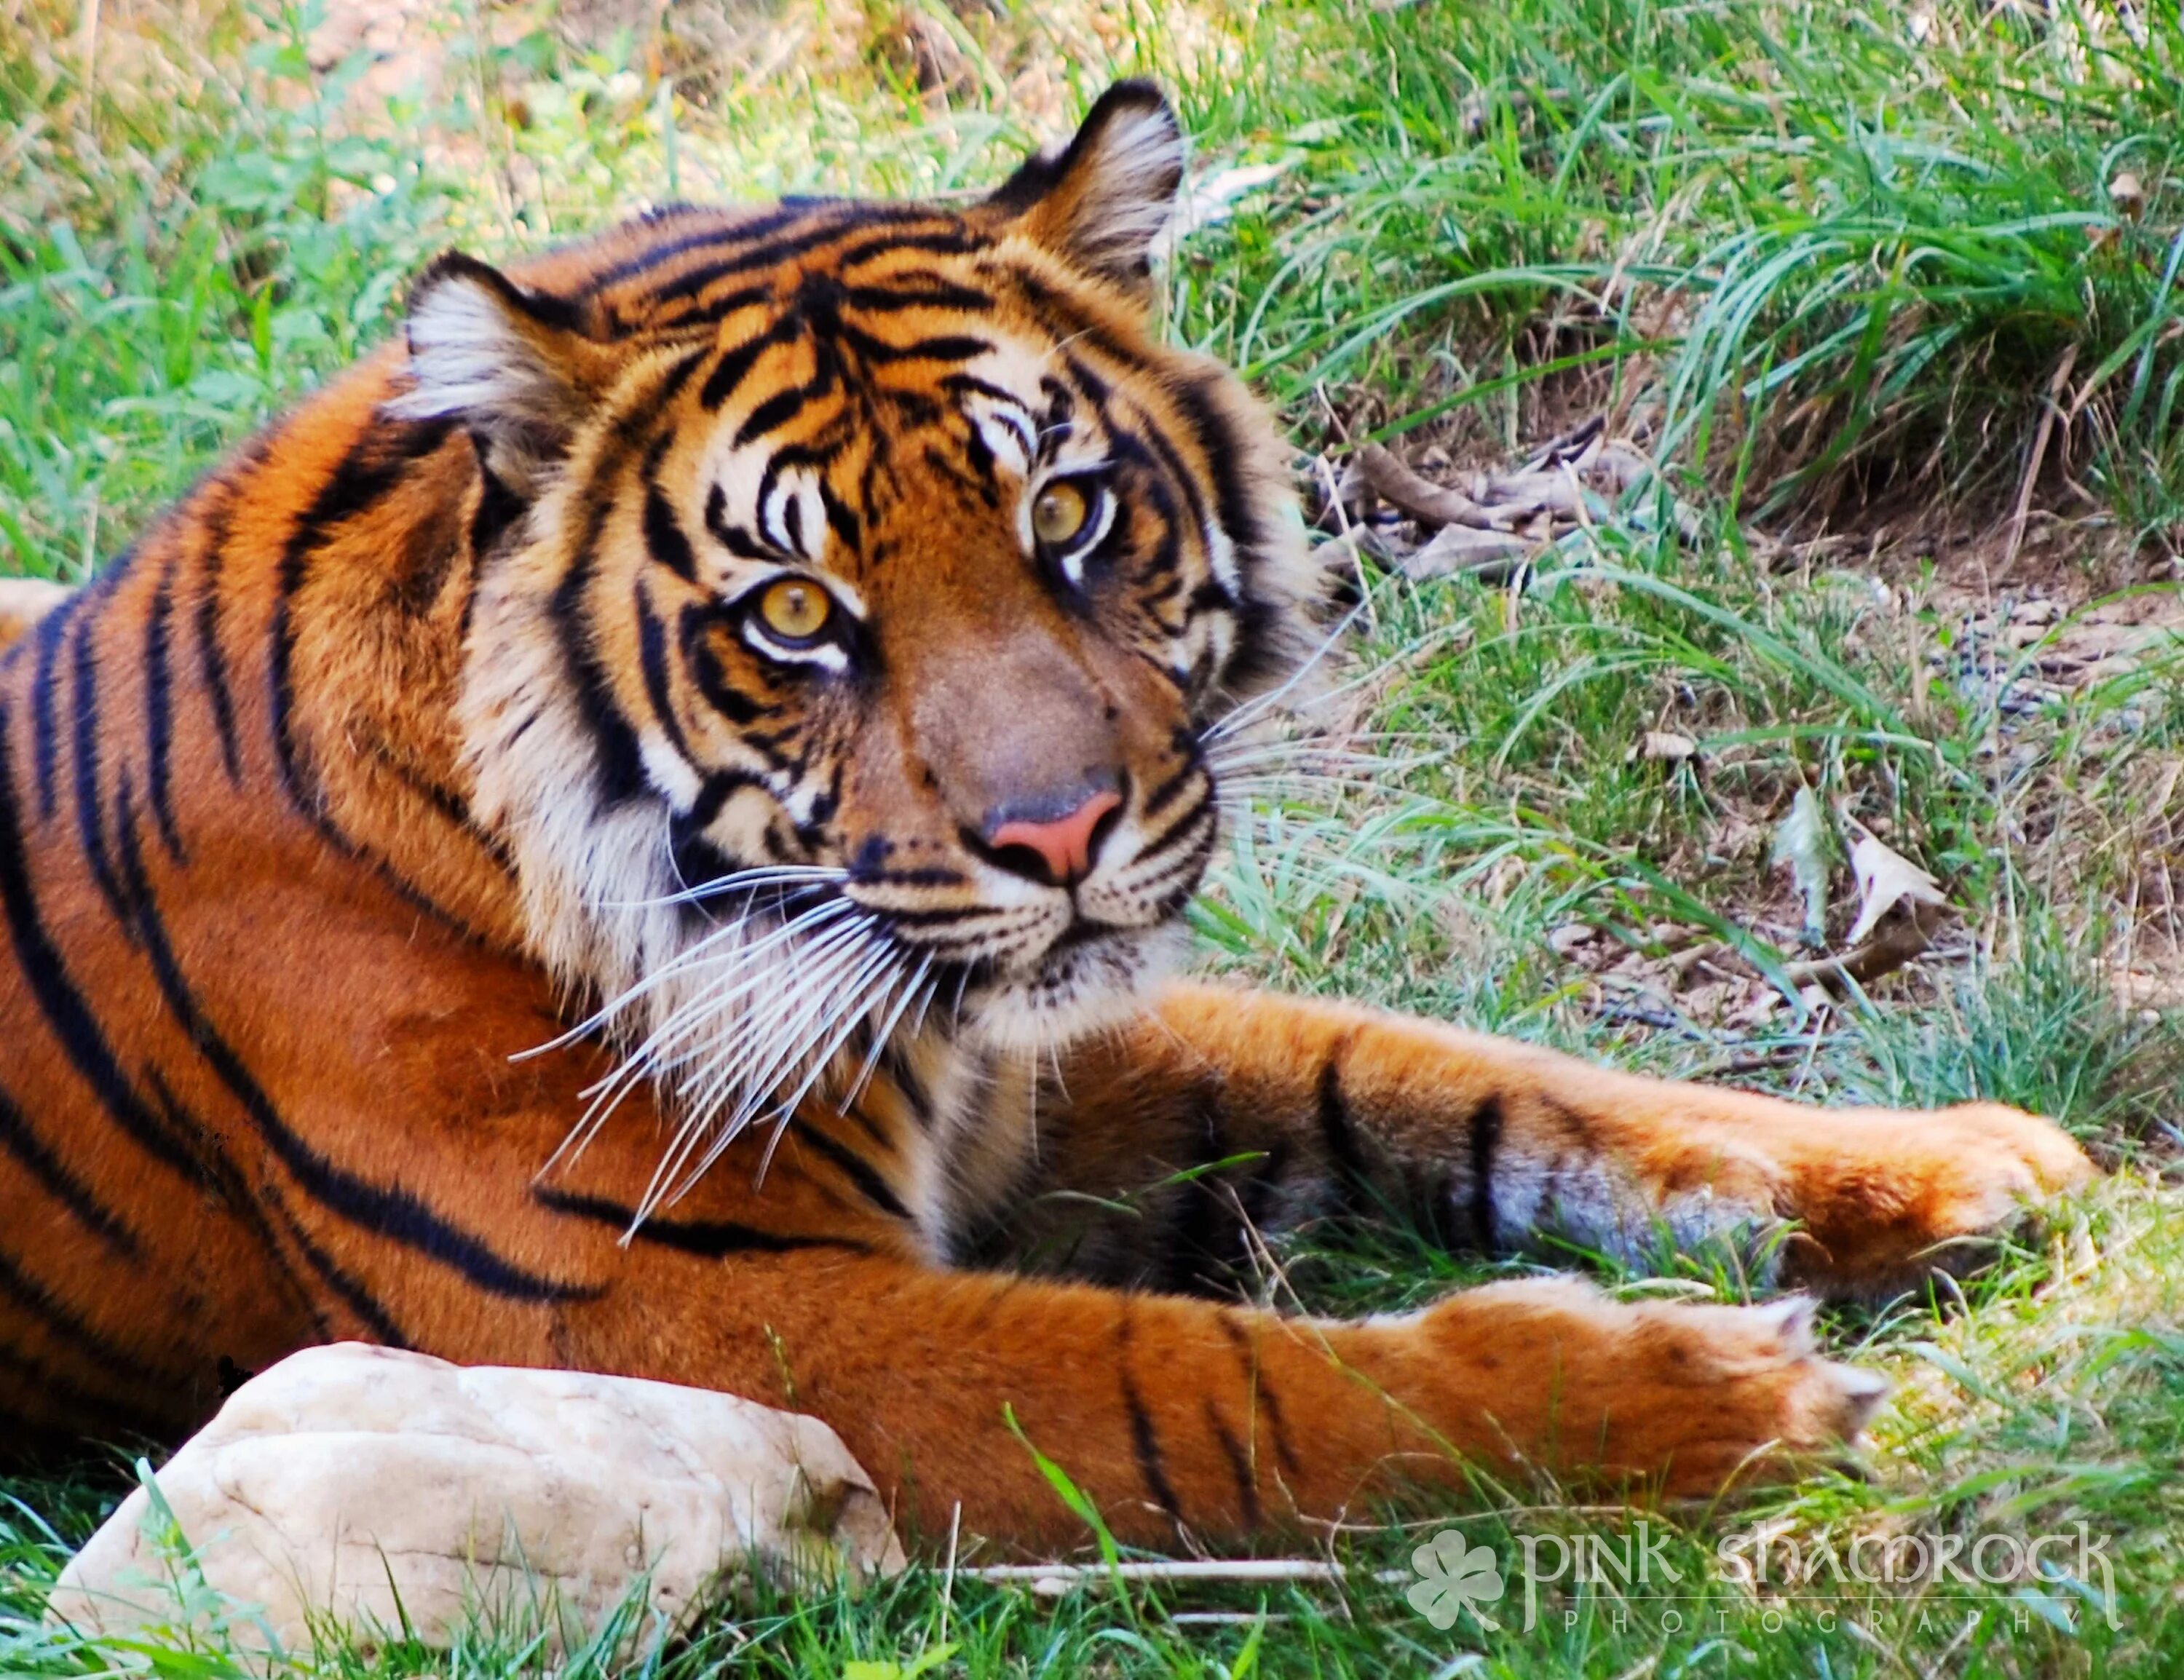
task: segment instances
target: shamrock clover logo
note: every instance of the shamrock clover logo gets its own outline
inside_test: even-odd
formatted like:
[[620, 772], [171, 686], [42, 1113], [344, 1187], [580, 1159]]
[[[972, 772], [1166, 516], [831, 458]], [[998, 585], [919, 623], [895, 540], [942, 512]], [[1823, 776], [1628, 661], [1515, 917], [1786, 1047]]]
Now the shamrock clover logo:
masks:
[[1421, 1579], [1407, 1588], [1407, 1599], [1437, 1631], [1452, 1628], [1462, 1611], [1468, 1610], [1483, 1628], [1499, 1632], [1499, 1626], [1480, 1607], [1498, 1601], [1506, 1588], [1496, 1554], [1485, 1543], [1469, 1546], [1462, 1533], [1452, 1529], [1441, 1532], [1414, 1551], [1411, 1563]]

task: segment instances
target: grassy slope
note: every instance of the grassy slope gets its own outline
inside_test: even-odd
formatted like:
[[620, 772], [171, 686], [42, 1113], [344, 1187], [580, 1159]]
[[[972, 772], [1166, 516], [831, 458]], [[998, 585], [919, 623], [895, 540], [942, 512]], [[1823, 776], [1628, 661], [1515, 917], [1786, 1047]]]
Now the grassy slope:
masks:
[[[1328, 704], [1348, 751], [1392, 762], [1270, 787], [1201, 924], [1214, 958], [1294, 987], [1370, 996], [1671, 1072], [1729, 1076], [1829, 1099], [1931, 1102], [1978, 1093], [2043, 1108], [2093, 1140], [2120, 1176], [1954, 1302], [1839, 1316], [1830, 1333], [1899, 1378], [1866, 1481], [1817, 1480], [1745, 1511], [1682, 1517], [1681, 1560], [1771, 1515], [1806, 1537], [1924, 1528], [2112, 1533], [2119, 1632], [2069, 1582], [1992, 1591], [1981, 1624], [1915, 1592], [1876, 1590], [1836, 1614], [1717, 1585], [1678, 1633], [1604, 1588], [1562, 1595], [1535, 1632], [1434, 1631], [1384, 1584], [1353, 1593], [1083, 1594], [1056, 1605], [921, 1572], [858, 1602], [772, 1603], [715, 1629], [670, 1666], [811, 1673], [955, 1645], [950, 1668], [980, 1672], [2019, 1674], [2174, 1671], [2184, 1651], [2174, 1465], [2184, 1431], [2184, 1221], [2170, 1179], [2177, 1042], [2165, 1018], [2118, 1009], [2104, 971], [2119, 961], [2164, 980], [2179, 715], [2163, 647], [2050, 683], [2036, 667], [2113, 587], [2164, 577], [2177, 520], [2176, 193], [2168, 186], [2184, 38], [1976, 7], [1510, 4], [1010, 15], [785, 10], [772, 36], [588, 42], [495, 25], [486, 48], [458, 27], [443, 91], [390, 113], [308, 65], [308, 19], [265, 28], [213, 5], [149, 37], [110, 25], [86, 58], [73, 11], [34, 3], [0, 14], [0, 478], [7, 568], [76, 576], [228, 441], [385, 327], [403, 275], [442, 242], [500, 248], [673, 192], [937, 189], [992, 177], [1022, 133], [1112, 69], [1151, 69], [1178, 89], [1211, 164], [1281, 164], [1279, 181], [1192, 237], [1172, 272], [1174, 330], [1248, 368], [1312, 453], [1375, 435], [1489, 460], [1601, 409], [1656, 453], [1705, 529], [1695, 546], [1663, 538], [1660, 508], [1608, 509], [1523, 592], [1372, 578], [1357, 685]], [[1702, 942], [1766, 962], [1796, 954], [1797, 918], [1764, 838], [1798, 785], [1881, 832], [1947, 882], [1964, 932], [1857, 1007], [1778, 1006], [1734, 957], [1679, 965]], [[1401, 1232], [1306, 1234], [1282, 1254], [1287, 1284], [1317, 1305], [1394, 1307], [1480, 1274]], [[0, 1609], [31, 1616], [56, 1556], [107, 1497], [93, 1475], [18, 1487], [0, 1516]], [[0, 1621], [0, 1668], [224, 1670], [220, 1655], [86, 1650]], [[1613, 1514], [1554, 1512], [1528, 1490], [1484, 1491], [1473, 1537], [1618, 1527]], [[2014, 569], [1981, 536], [2038, 453]], [[1739, 1290], [1727, 1258], [1700, 1255], [1633, 1288]], [[485, 1636], [451, 1666], [490, 1675], [543, 1661]], [[438, 1659], [331, 1648], [332, 1667], [443, 1672]], [[1368, 1567], [1401, 1566], [1410, 1538], [1368, 1533], [1340, 1539]], [[1173, 1622], [1169, 1611], [1265, 1608], [1265, 1630]], [[916, 65], [956, 81], [957, 120], [903, 84]], [[1688, 736], [1698, 756], [1668, 762], [1631, 752], [1648, 728]], [[2064, 610], [2018, 635], [2010, 609], [2037, 585]], [[798, 43], [763, 75], [719, 70], [760, 61], [772, 38]], [[2106, 192], [2127, 170], [2143, 205]]]

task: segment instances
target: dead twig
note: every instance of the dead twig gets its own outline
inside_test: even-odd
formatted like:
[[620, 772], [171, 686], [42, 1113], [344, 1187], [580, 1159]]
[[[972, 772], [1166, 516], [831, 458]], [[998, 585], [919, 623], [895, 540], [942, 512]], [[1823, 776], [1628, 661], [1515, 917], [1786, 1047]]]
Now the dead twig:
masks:
[[1368, 444], [1361, 453], [1358, 465], [1368, 485], [1386, 502], [1412, 517], [1436, 526], [1456, 525], [1485, 530], [1496, 528], [1494, 514], [1464, 493], [1434, 484], [1411, 469], [1380, 444]]
[[2005, 551], [1994, 575], [1998, 579], [2009, 572], [2022, 543], [2036, 480], [2044, 462], [2059, 405], [2076, 360], [2078, 348], [2074, 342], [2065, 349], [2053, 375], [2010, 519]]
[[[1113, 1565], [1056, 1563], [993, 1566], [957, 1571], [958, 1577], [989, 1583], [1024, 1584], [1043, 1595], [1061, 1594], [1073, 1586], [1113, 1582], [1312, 1583], [1338, 1584], [1351, 1580], [1354, 1572], [1339, 1562], [1293, 1559], [1204, 1560], [1123, 1561]], [[1388, 1583], [1415, 1578], [1400, 1571], [1372, 1572], [1369, 1578]]]
[[1842, 993], [1855, 986], [1863, 987], [1912, 962], [1930, 948], [1934, 938], [1947, 919], [1940, 910], [1923, 904], [1891, 919], [1865, 943], [1839, 956], [1798, 961], [1786, 965], [1785, 976], [1796, 989], [1815, 984], [1831, 993]]

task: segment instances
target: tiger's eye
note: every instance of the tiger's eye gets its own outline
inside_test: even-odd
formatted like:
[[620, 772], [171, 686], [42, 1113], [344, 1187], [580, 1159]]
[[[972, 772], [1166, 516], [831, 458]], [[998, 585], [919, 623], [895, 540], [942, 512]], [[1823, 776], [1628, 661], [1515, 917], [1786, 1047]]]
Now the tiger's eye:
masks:
[[822, 587], [806, 580], [784, 579], [772, 584], [763, 592], [759, 604], [759, 614], [767, 630], [790, 642], [805, 642], [818, 635], [827, 626], [833, 611], [831, 598]]
[[1067, 481], [1054, 481], [1042, 488], [1036, 498], [1032, 512], [1033, 533], [1040, 543], [1051, 546], [1067, 543], [1083, 530], [1089, 510], [1086, 495], [1080, 487]]

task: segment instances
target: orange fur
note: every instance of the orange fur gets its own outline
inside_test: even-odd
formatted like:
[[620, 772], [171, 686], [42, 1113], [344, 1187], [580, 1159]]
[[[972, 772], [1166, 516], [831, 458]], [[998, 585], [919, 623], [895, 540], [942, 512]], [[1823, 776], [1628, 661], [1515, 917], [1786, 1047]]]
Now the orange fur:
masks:
[[[1245, 1535], [1483, 1462], [1708, 1493], [1766, 1450], [1793, 1460], [1854, 1434], [1878, 1385], [1816, 1355], [1801, 1310], [1620, 1306], [1574, 1282], [1505, 1284], [1363, 1324], [1290, 1318], [1214, 1299], [1250, 1229], [1372, 1198], [1412, 1202], [1456, 1243], [1507, 1249], [1560, 1237], [1615, 1249], [1789, 1227], [1788, 1279], [1840, 1293], [1893, 1288], [2089, 1166], [2048, 1123], [1987, 1104], [1926, 1115], [1819, 1113], [1752, 1095], [1635, 1079], [1509, 1043], [1352, 1008], [1159, 980], [1154, 964], [1212, 843], [1217, 722], [1296, 667], [1312, 601], [1273, 433], [1226, 375], [1150, 337], [1141, 264], [1180, 145], [1156, 97], [1128, 86], [1104, 100], [1072, 147], [975, 208], [666, 213], [513, 271], [443, 262], [420, 286], [409, 331], [236, 453], [91, 588], [42, 619], [1, 602], [0, 804], [0, 1407], [20, 1436], [183, 1431], [235, 1374], [332, 1337], [397, 1340], [457, 1360], [573, 1366], [713, 1386], [814, 1411], [835, 1426], [913, 1524], [1050, 1545], [1078, 1536], [1006, 1420], [1064, 1465], [1130, 1539]], [[792, 1119], [763, 1116], [639, 1224], [664, 1149], [714, 1138], [722, 1109], [786, 1091], [812, 1071]], [[1108, 526], [1084, 555], [1026, 539], [1035, 482], [1073, 472]], [[620, 1111], [547, 1171], [599, 1080], [682, 1021], [693, 1060], [644, 1060]], [[1007, 842], [1098, 798], [1103, 850], [1072, 881]], [[779, 576], [827, 591], [830, 640], [783, 645], [750, 604]], [[1062, 1223], [1046, 1188], [1142, 1195], [1133, 1217]], [[724, 950], [766, 983], [705, 993], [696, 965]], [[618, 997], [623, 1013], [546, 1055], [527, 1054]], [[820, 887], [738, 883], [748, 867], [822, 871]], [[697, 875], [699, 904], [655, 902]]]

